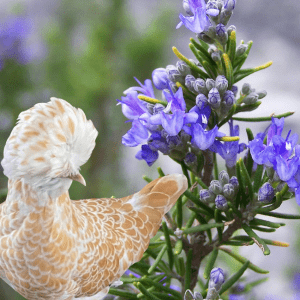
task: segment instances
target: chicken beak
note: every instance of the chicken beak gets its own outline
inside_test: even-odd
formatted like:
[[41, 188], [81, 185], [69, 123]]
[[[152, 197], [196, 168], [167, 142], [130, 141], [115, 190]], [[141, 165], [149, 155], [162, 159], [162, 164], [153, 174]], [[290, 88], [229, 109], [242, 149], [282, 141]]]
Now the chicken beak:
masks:
[[85, 180], [81, 174], [79, 173], [75, 175], [71, 175], [66, 178], [68, 178], [79, 182], [85, 186], [86, 186], [86, 184]]

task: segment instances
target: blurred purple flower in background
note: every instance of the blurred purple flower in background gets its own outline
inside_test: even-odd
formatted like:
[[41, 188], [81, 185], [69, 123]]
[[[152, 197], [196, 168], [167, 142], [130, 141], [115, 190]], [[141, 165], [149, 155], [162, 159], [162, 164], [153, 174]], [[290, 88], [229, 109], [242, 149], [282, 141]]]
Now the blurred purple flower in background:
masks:
[[32, 52], [26, 44], [26, 40], [31, 32], [33, 23], [31, 19], [23, 16], [10, 16], [10, 17], [0, 21], [0, 71], [4, 66], [6, 59], [12, 59], [16, 61], [21, 64], [27, 64], [32, 58]]

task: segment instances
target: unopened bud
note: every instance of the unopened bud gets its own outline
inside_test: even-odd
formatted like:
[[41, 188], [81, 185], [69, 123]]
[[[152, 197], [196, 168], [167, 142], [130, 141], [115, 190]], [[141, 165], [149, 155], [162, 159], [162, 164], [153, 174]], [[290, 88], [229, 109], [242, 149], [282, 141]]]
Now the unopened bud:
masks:
[[206, 87], [205, 81], [202, 79], [199, 78], [195, 80], [194, 84], [194, 88], [196, 92], [196, 93], [200, 94], [199, 93], [207, 94], [208, 91]]
[[152, 73], [152, 80], [155, 87], [159, 90], [167, 89], [168, 87], [168, 82], [169, 80], [168, 75], [166, 69], [162, 68], [156, 68]]
[[248, 45], [244, 44], [239, 45], [236, 49], [236, 57], [242, 56], [244, 54], [248, 47]]
[[258, 99], [260, 99], [264, 98], [267, 94], [268, 93], [264, 90], [259, 91], [257, 92], [258, 96]]
[[218, 178], [219, 182], [220, 181], [222, 185], [224, 185], [228, 183], [229, 183], [229, 177], [228, 173], [224, 170], [223, 170], [219, 173]]
[[217, 292], [218, 291], [220, 290], [222, 286], [225, 281], [225, 278], [223, 270], [220, 268], [213, 268], [210, 274], [209, 288], [215, 288]]
[[221, 98], [219, 92], [216, 88], [212, 88], [209, 92], [208, 97], [208, 101], [212, 108], [216, 109], [220, 107], [221, 102]]
[[221, 55], [220, 51], [215, 51], [211, 53], [211, 55], [212, 59], [216, 62], [221, 62]]
[[235, 192], [237, 192], [239, 188], [239, 184], [238, 180], [236, 176], [232, 176], [229, 181], [229, 183], [233, 185]]
[[201, 110], [204, 106], [208, 104], [208, 100], [206, 96], [204, 94], [200, 94], [198, 95], [197, 95], [196, 99], [196, 103], [197, 107]]
[[242, 87], [242, 92], [244, 95], [248, 95], [251, 91], [251, 87], [249, 83], [244, 83]]
[[208, 44], [213, 44], [214, 42], [214, 40], [207, 35], [202, 32], [200, 33], [198, 33], [197, 36], [198, 38]]
[[176, 66], [181, 75], [185, 76], [191, 73], [190, 67], [184, 62], [182, 61], [177, 61]]
[[232, 184], [228, 183], [229, 184], [225, 184], [223, 187], [223, 193], [225, 197], [229, 199], [233, 199], [235, 195], [235, 193], [234, 186]]
[[214, 202], [215, 198], [216, 197], [214, 193], [209, 190], [205, 189], [201, 189], [199, 193], [200, 199], [202, 202], [207, 204], [212, 203]]
[[209, 187], [209, 190], [215, 194], [216, 195], [221, 194], [222, 192], [222, 186], [220, 182], [218, 181], [220, 180], [212, 180]]
[[253, 104], [257, 102], [258, 98], [258, 94], [254, 92], [252, 92], [244, 98], [243, 101], [246, 104]]
[[234, 94], [231, 90], [227, 90], [224, 94], [223, 96], [223, 100], [226, 106], [228, 107], [232, 107], [235, 102], [235, 99]]
[[190, 91], [194, 92], [194, 86], [195, 78], [194, 76], [189, 74], [189, 76], [188, 74], [185, 78], [185, 85]]
[[197, 162], [197, 158], [195, 154], [191, 152], [188, 152], [186, 155], [185, 159], [184, 160], [184, 161], [187, 166], [191, 166]]
[[205, 85], [206, 83], [206, 89], [209, 91], [213, 88], [215, 87], [215, 81], [213, 79], [210, 78], [206, 79]]
[[234, 85], [233, 85], [231, 89], [231, 90], [234, 94], [235, 98], [236, 96], [238, 91], [238, 87]]
[[168, 76], [169, 80], [170, 80], [175, 83], [178, 82], [184, 84], [184, 78], [178, 70], [174, 65], [168, 65], [166, 68], [166, 69]]
[[225, 44], [227, 42], [228, 38], [228, 34], [226, 30], [226, 27], [221, 23], [216, 26], [216, 33], [219, 40], [222, 44]]
[[230, 36], [232, 31], [236, 31], [236, 26], [232, 25], [230, 25], [227, 29], [228, 36]]
[[228, 86], [228, 82], [225, 76], [223, 75], [218, 75], [215, 81], [215, 86], [218, 90], [220, 94], [223, 94], [226, 90]]
[[265, 182], [262, 187], [259, 189], [258, 194], [258, 201], [262, 202], [263, 203], [268, 203], [272, 202], [273, 199], [275, 194], [274, 188], [272, 186], [269, 182]]
[[217, 209], [224, 211], [226, 211], [228, 208], [228, 203], [226, 199], [223, 195], [217, 195], [215, 199], [215, 204]]

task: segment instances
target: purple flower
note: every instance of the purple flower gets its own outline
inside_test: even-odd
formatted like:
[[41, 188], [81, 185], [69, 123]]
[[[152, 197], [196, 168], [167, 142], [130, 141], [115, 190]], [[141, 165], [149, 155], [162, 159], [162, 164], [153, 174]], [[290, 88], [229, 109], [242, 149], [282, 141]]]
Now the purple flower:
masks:
[[148, 137], [148, 131], [142, 124], [139, 120], [134, 120], [132, 123], [132, 127], [122, 138], [122, 144], [126, 146], [133, 147], [134, 147], [144, 142]]
[[152, 166], [154, 162], [158, 159], [158, 152], [156, 151], [151, 150], [151, 148], [147, 145], [142, 145], [141, 150], [137, 153], [135, 157], [140, 160], [144, 160], [147, 162], [148, 166]]
[[239, 294], [241, 295], [237, 294], [230, 294], [229, 296], [229, 300], [246, 300], [246, 299], [245, 295]]
[[184, 6], [185, 10], [189, 13], [190, 16], [186, 17], [181, 14], [180, 13], [179, 17], [181, 21], [177, 26], [176, 29], [177, 29], [182, 26], [182, 24], [188, 29], [195, 33], [200, 33], [209, 27], [210, 23], [211, 24], [209, 19], [207, 15], [215, 16], [219, 14], [219, 10], [217, 9], [210, 9], [206, 10], [206, 4], [204, 0], [189, 0], [184, 2]]
[[32, 49], [24, 45], [25, 40], [29, 35], [31, 31], [32, 27], [32, 20], [24, 17], [18, 16], [18, 17], [14, 16], [9, 19], [5, 20], [1, 23], [0, 32], [0, 70], [3, 65], [3, 61], [6, 59], [14, 59], [21, 64], [25, 64], [29, 62], [32, 58]]
[[169, 87], [169, 80], [168, 75], [166, 69], [162, 68], [156, 68], [152, 73], [152, 80], [155, 87], [159, 90], [168, 89]]
[[192, 135], [191, 143], [198, 147], [201, 150], [205, 150], [212, 146], [213, 142], [214, 143], [218, 133], [218, 128], [216, 125], [212, 130], [208, 131], [204, 130], [202, 126], [198, 123], [194, 123], [196, 124], [191, 124], [191, 137]]
[[139, 99], [138, 100], [138, 95], [137, 91], [132, 90], [128, 92], [126, 96], [122, 96], [120, 100], [116, 100], [120, 103], [117, 104], [122, 104], [122, 112], [128, 119], [133, 120], [138, 119], [140, 116], [148, 111], [145, 102]]
[[254, 140], [249, 143], [250, 152], [254, 161], [258, 164], [263, 164], [269, 167], [273, 167], [280, 179], [286, 182], [291, 189], [295, 193], [297, 204], [300, 205], [300, 167], [299, 169], [300, 161], [300, 146], [296, 145], [298, 138], [297, 133], [290, 136], [291, 130], [285, 139], [281, 136], [284, 124], [284, 118], [277, 120], [279, 119], [272, 118], [272, 123], [267, 134], [267, 145], [263, 144], [265, 133], [258, 134]]
[[[236, 163], [237, 158], [237, 154], [242, 152], [243, 151], [247, 148], [246, 144], [242, 143], [240, 145], [238, 141], [229, 142], [225, 142], [215, 141], [213, 145], [209, 149], [217, 153], [226, 161], [226, 165], [228, 168], [232, 168]], [[239, 136], [239, 125], [233, 126], [233, 121], [229, 121], [230, 131], [230, 136]]]
[[131, 87], [124, 91], [124, 93], [125, 95], [133, 91], [135, 91], [139, 92], [143, 95], [154, 98], [155, 97], [151, 81], [150, 79], [146, 79], [144, 83], [144, 85], [135, 77], [133, 78], [139, 83], [140, 87]]
[[275, 193], [274, 189], [270, 183], [269, 182], [265, 182], [262, 187], [259, 189], [258, 194], [258, 201], [262, 202], [263, 203], [269, 203], [273, 200]]

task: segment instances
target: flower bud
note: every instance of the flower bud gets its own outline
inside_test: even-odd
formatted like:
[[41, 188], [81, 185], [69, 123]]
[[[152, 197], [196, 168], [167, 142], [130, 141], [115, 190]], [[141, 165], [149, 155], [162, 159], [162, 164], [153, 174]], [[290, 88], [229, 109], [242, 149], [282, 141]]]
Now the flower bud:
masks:
[[208, 104], [208, 100], [206, 96], [203, 94], [198, 94], [196, 98], [196, 104], [199, 109], [201, 109], [206, 105]]
[[258, 98], [258, 94], [254, 92], [252, 92], [244, 98], [243, 101], [246, 104], [253, 104], [257, 102]]
[[205, 189], [201, 189], [203, 190], [200, 190], [199, 194], [200, 198], [201, 201], [207, 204], [214, 202], [215, 197], [216, 197], [214, 193], [213, 193], [209, 190]]
[[177, 61], [176, 66], [181, 75], [185, 76], [191, 73], [190, 67], [184, 62], [182, 61]]
[[192, 291], [188, 289], [188, 291], [187, 289], [184, 295], [184, 300], [203, 300], [203, 299], [202, 295], [198, 292], [194, 292], [194, 295]]
[[229, 177], [228, 173], [224, 170], [223, 170], [219, 173], [218, 178], [219, 182], [220, 181], [223, 186], [224, 186], [224, 185], [229, 183]]
[[225, 184], [223, 187], [223, 193], [225, 197], [229, 199], [233, 199], [235, 195], [235, 193], [234, 186], [232, 184], [228, 183], [229, 184]]
[[258, 99], [260, 99], [264, 98], [267, 94], [268, 93], [264, 90], [259, 91], [257, 92], [258, 96]]
[[226, 211], [228, 208], [228, 203], [226, 199], [223, 195], [217, 195], [215, 199], [215, 204], [217, 209], [224, 211]]
[[224, 93], [223, 98], [223, 100], [226, 106], [228, 107], [232, 107], [235, 102], [235, 100], [234, 93], [232, 91], [228, 90]]
[[231, 90], [234, 94], [235, 98], [236, 96], [238, 91], [238, 87], [234, 85], [233, 85], [231, 89]]
[[[214, 39], [216, 36], [216, 28], [213, 26], [209, 26], [207, 30], [206, 29], [205, 33], [209, 38]], [[212, 18], [214, 18], [213, 16]], [[216, 18], [218, 18], [217, 16]]]
[[227, 11], [231, 11], [235, 8], [235, 4], [236, 0], [226, 0], [224, 5], [224, 9], [229, 10]]
[[263, 203], [268, 203], [272, 202], [273, 199], [275, 194], [274, 188], [272, 186], [269, 182], [265, 182], [262, 187], [259, 189], [258, 194], [258, 201], [262, 202]]
[[220, 290], [222, 285], [225, 281], [225, 278], [223, 270], [220, 268], [213, 268], [210, 274], [209, 288], [215, 288], [217, 292], [218, 291]]
[[212, 88], [209, 92], [208, 97], [208, 101], [212, 108], [216, 109], [220, 107], [221, 102], [221, 98], [219, 93], [217, 89], [216, 88]]
[[221, 56], [220, 51], [215, 51], [211, 53], [211, 58], [216, 62], [221, 62]]
[[247, 50], [248, 46], [247, 44], [243, 44], [239, 45], [236, 49], [236, 57], [242, 56], [245, 52]]
[[193, 14], [191, 10], [189, 5], [189, 1], [187, 0], [183, 0], [183, 7], [185, 11], [188, 15], [192, 16]]
[[216, 195], [221, 194], [222, 192], [222, 187], [221, 183], [217, 180], [212, 180], [209, 187], [209, 190], [215, 194]]
[[232, 14], [232, 11], [224, 9], [223, 9], [220, 14], [220, 19], [219, 17], [220, 23], [222, 23], [223, 25], [227, 25], [227, 24]]
[[228, 38], [228, 34], [226, 30], [226, 27], [221, 23], [216, 26], [216, 33], [218, 37], [220, 42], [223, 44], [225, 44], [227, 42]]
[[230, 25], [227, 29], [228, 36], [230, 36], [230, 35], [232, 31], [236, 31], [236, 26], [232, 25]]
[[249, 83], [244, 83], [242, 87], [242, 92], [244, 95], [248, 95], [251, 91], [251, 87]]
[[228, 86], [228, 82], [225, 76], [224, 75], [221, 75], [217, 76], [215, 83], [215, 86], [218, 90], [220, 94], [223, 94], [226, 90]]
[[162, 68], [156, 68], [152, 73], [152, 80], [155, 87], [159, 90], [167, 89], [168, 87], [168, 82], [169, 80], [168, 75], [166, 69]]
[[215, 87], [215, 81], [213, 79], [210, 78], [206, 79], [205, 85], [206, 83], [206, 89], [209, 91], [213, 88]]
[[188, 74], [185, 78], [185, 86], [192, 92], [194, 92], [194, 86], [195, 78], [194, 76], [189, 74], [189, 76]]
[[237, 192], [239, 188], [239, 184], [238, 180], [236, 176], [232, 176], [229, 181], [229, 183], [233, 185], [235, 192]]
[[177, 68], [173, 65], [168, 65], [166, 68], [166, 69], [168, 76], [169, 80], [170, 80], [175, 83], [178, 82], [182, 83], [183, 85], [184, 83], [184, 76], [181, 75]]
[[208, 90], [206, 89], [206, 85], [204, 80], [199, 78], [195, 80], [194, 85], [194, 89], [198, 94], [200, 93], [207, 94]]
[[184, 161], [187, 166], [191, 166], [197, 162], [197, 158], [195, 154], [191, 152], [188, 152], [186, 155], [185, 159], [184, 160]]
[[213, 44], [214, 42], [214, 40], [204, 33], [202, 32], [200, 33], [199, 33], [195, 36], [198, 36], [196, 37], [202, 40], [206, 43], [209, 44]]

